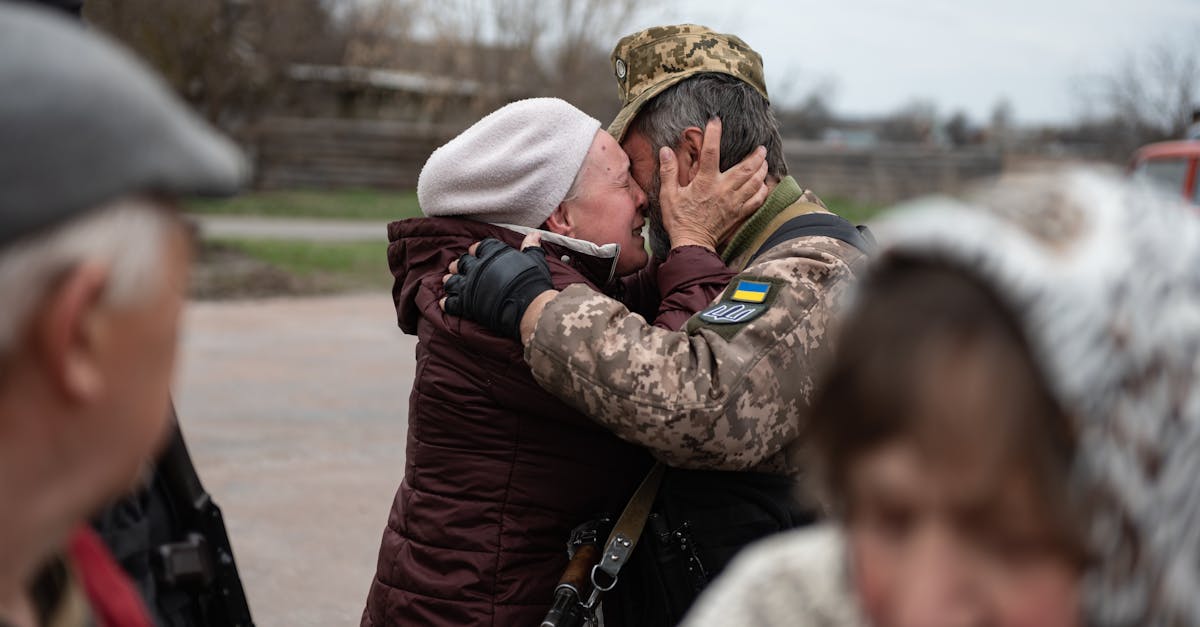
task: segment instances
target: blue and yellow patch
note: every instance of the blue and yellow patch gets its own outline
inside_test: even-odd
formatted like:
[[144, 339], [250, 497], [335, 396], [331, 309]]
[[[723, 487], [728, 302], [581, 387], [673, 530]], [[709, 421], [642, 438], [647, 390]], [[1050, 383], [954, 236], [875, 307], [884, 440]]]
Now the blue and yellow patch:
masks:
[[735, 288], [731, 298], [734, 301], [750, 303], [760, 303], [764, 302], [771, 286], [769, 283], [749, 280], [740, 280]]
[[694, 316], [686, 328], [690, 333], [701, 327], [705, 326], [719, 333], [728, 340], [748, 323], [764, 313], [773, 303], [783, 282], [772, 278], [755, 276], [748, 278], [737, 279], [731, 282], [720, 299]]

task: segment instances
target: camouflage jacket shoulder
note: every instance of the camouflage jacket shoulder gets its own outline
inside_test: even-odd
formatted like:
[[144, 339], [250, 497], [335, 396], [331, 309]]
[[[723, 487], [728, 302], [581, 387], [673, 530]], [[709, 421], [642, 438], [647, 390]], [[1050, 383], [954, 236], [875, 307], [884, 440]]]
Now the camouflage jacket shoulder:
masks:
[[662, 460], [677, 467], [793, 473], [800, 469], [788, 452], [801, 433], [813, 385], [814, 367], [826, 345], [826, 336], [863, 255], [848, 244], [826, 237], [805, 237], [785, 242], [764, 254], [731, 281], [728, 289], [709, 307], [692, 318], [684, 331], [671, 332], [651, 327], [619, 303], [582, 286], [571, 286], [551, 301], [542, 314], [524, 355], [540, 385], [627, 440], [647, 447]]

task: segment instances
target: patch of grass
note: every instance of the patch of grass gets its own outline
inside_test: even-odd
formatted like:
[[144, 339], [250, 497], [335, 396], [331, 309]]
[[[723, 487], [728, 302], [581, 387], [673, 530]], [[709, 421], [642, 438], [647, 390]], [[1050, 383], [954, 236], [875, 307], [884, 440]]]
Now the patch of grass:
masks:
[[[401, 191], [366, 189], [346, 189], [342, 190], [285, 190], [249, 192], [230, 199], [216, 200], [191, 200], [187, 206], [189, 212], [206, 214], [375, 220], [388, 221], [420, 216], [421, 212], [417, 202], [415, 190]], [[852, 222], [861, 223], [868, 221], [882, 211], [883, 205], [865, 204], [842, 198], [823, 198], [831, 210]]]
[[375, 242], [311, 242], [305, 241], [222, 238], [210, 242], [215, 246], [234, 250], [254, 259], [258, 260], [306, 282], [316, 291], [336, 291], [350, 289], [386, 288], [391, 285], [392, 278], [387, 268], [386, 248], [383, 244]]
[[886, 208], [882, 205], [865, 204], [842, 198], [822, 198], [830, 210], [854, 224], [863, 224], [876, 217]]
[[344, 190], [286, 190], [249, 192], [230, 199], [197, 199], [187, 202], [187, 211], [195, 213], [207, 214], [344, 219], [364, 219], [389, 221], [421, 215], [415, 191], [395, 191], [368, 189], [348, 189]]

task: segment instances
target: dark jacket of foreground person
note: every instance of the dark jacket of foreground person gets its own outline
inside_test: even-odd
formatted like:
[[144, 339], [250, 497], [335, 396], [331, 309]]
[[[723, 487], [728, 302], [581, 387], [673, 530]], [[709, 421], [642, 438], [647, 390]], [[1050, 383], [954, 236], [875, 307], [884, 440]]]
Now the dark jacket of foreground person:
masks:
[[[621, 440], [538, 387], [523, 360], [518, 342], [488, 333], [474, 323], [447, 316], [437, 307], [443, 292], [441, 279], [449, 263], [475, 241], [491, 236], [515, 246], [523, 237], [517, 232], [484, 223], [450, 218], [419, 218], [389, 224], [389, 264], [396, 279], [393, 290], [400, 329], [418, 337], [415, 380], [409, 406], [405, 471], [383, 535], [377, 566], [361, 625], [537, 625], [548, 610], [556, 583], [566, 565], [565, 540], [574, 526], [605, 512], [618, 514], [650, 466], [650, 458], [642, 449]], [[675, 326], [709, 303], [724, 285], [729, 273], [714, 256], [699, 249], [679, 248], [658, 270], [658, 285], [635, 278], [623, 282], [610, 280], [616, 257], [594, 256], [543, 239], [553, 280], [558, 289], [579, 282], [599, 291], [606, 283], [634, 308]], [[659, 292], [671, 295], [659, 311]]]

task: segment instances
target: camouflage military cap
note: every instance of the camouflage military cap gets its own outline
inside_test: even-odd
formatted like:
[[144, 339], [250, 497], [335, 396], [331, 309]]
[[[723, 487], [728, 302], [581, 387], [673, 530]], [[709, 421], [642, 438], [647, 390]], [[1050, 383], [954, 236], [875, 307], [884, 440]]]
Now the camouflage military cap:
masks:
[[693, 75], [709, 72], [723, 73], [744, 81], [767, 97], [761, 56], [738, 37], [714, 32], [703, 26], [685, 24], [650, 28], [624, 37], [616, 45], [611, 56], [623, 107], [607, 130], [619, 141], [623, 139], [629, 124], [645, 104], [668, 88]]

